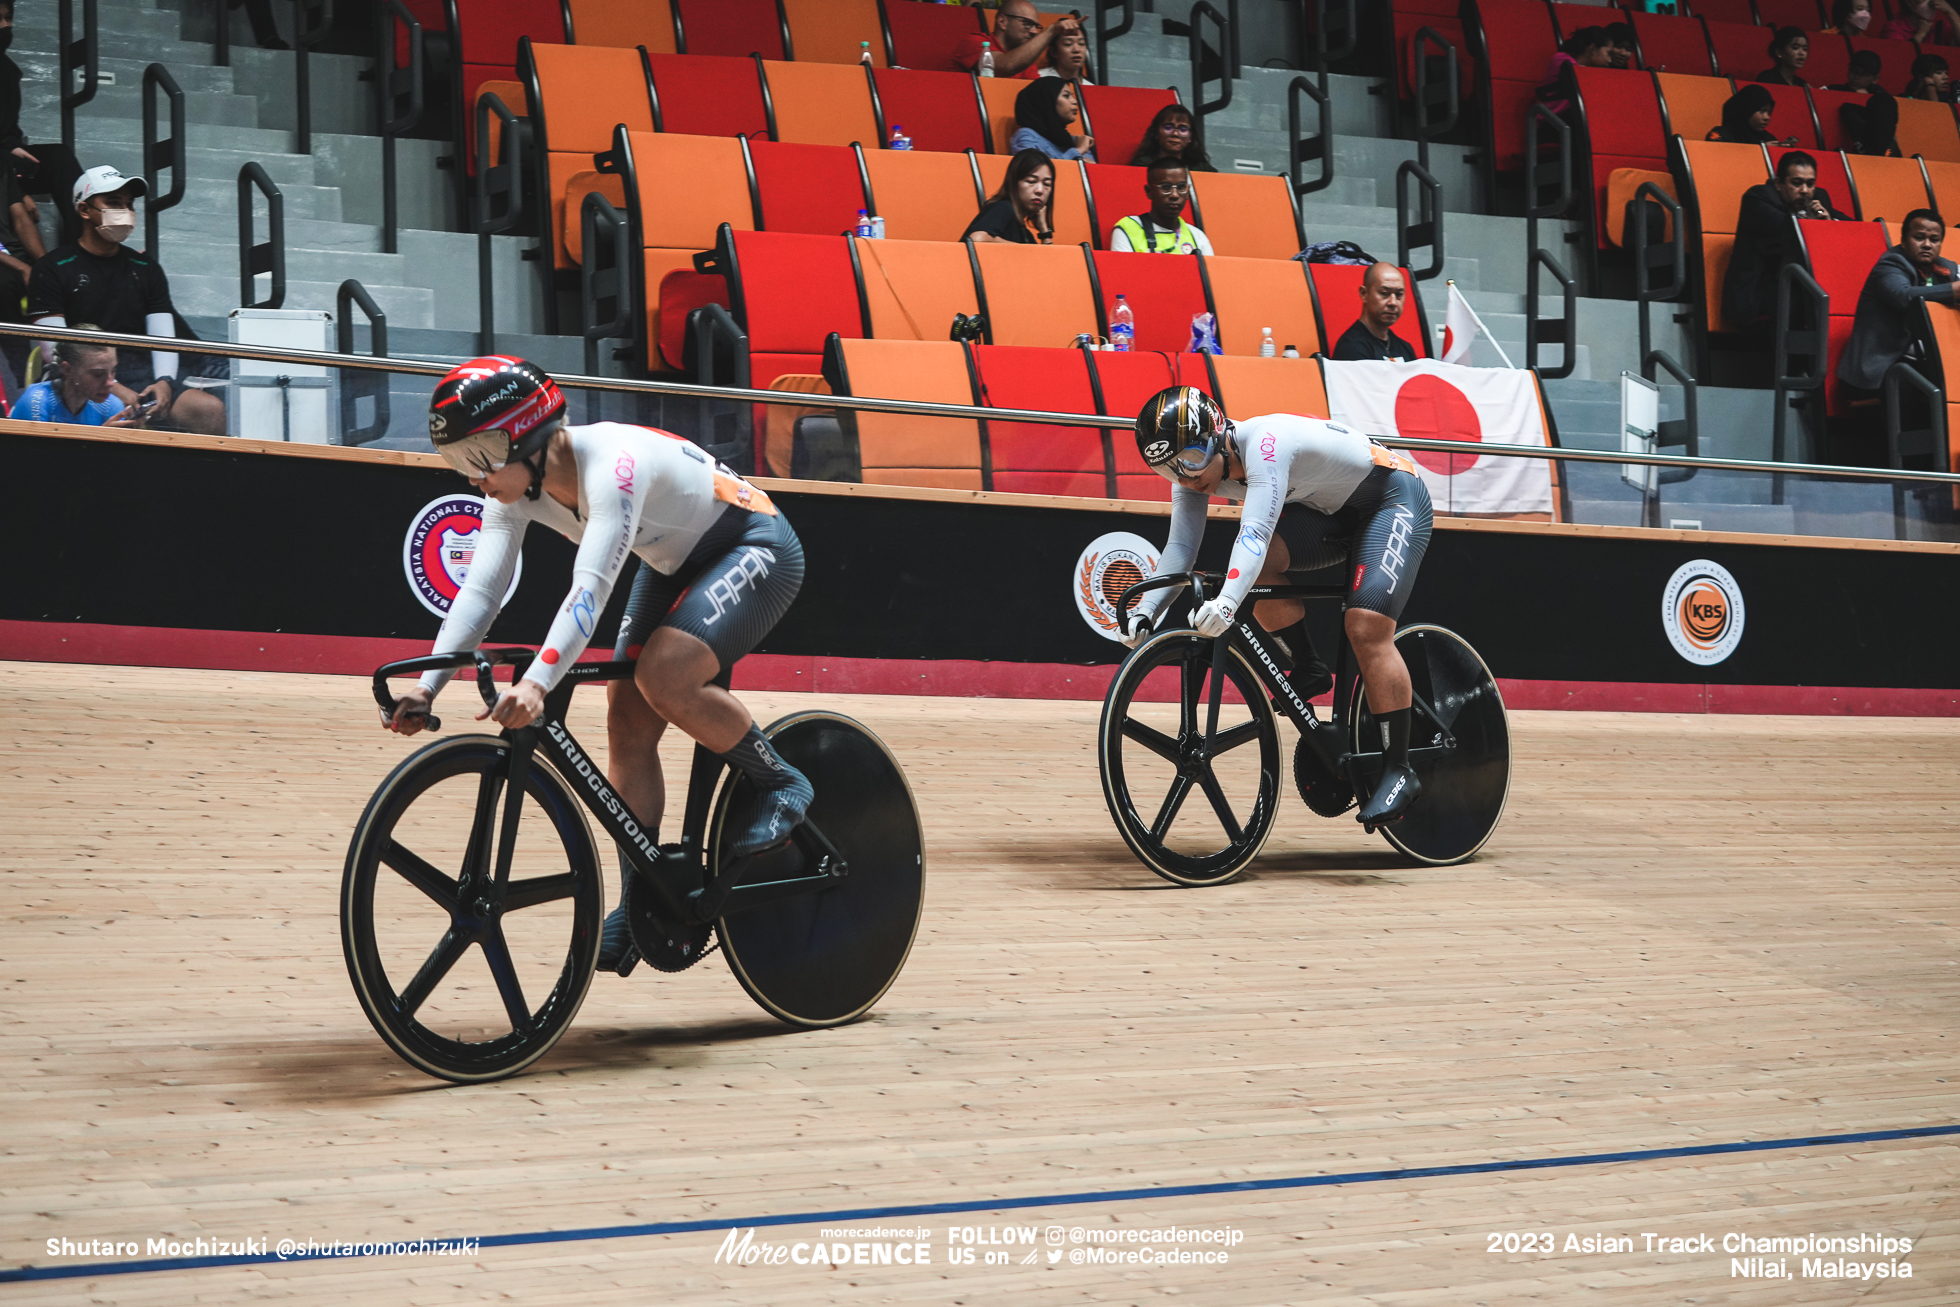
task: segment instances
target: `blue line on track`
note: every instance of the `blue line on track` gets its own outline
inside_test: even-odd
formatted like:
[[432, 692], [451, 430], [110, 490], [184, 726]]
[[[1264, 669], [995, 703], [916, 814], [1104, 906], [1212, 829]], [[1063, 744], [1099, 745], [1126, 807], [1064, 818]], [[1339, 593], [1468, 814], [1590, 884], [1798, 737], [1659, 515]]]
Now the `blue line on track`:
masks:
[[[629, 1238], [722, 1230], [875, 1220], [1270, 1191], [1726, 1155], [1954, 1136], [1960, 1135], [1960, 1124], [1794, 1138], [1478, 1163], [1147, 1188], [848, 1209], [737, 1218], [654, 1223], [484, 1236], [477, 1241], [481, 1248]], [[288, 1256], [269, 1254], [168, 1258], [0, 1270], [0, 1283], [65, 1279], [322, 1260], [371, 1255], [331, 1253]], [[377, 1239], [365, 1242], [415, 1242]]]

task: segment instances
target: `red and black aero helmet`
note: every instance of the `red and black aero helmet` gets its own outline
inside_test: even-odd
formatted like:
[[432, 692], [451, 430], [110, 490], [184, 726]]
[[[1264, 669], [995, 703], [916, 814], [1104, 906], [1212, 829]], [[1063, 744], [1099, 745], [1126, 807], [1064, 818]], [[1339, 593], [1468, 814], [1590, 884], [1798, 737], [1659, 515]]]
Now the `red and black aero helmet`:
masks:
[[527, 360], [504, 356], [475, 357], [450, 371], [435, 388], [429, 411], [430, 437], [437, 450], [454, 469], [469, 477], [480, 477], [514, 460], [523, 461], [542, 449], [566, 405], [563, 394], [545, 371]]

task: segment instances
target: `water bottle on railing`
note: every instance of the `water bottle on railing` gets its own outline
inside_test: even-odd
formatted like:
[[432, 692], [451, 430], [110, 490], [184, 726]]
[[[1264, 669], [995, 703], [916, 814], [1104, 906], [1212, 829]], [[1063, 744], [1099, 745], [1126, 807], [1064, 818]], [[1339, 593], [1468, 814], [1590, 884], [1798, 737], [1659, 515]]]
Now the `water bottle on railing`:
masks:
[[1262, 327], [1262, 340], [1259, 352], [1260, 356], [1264, 358], [1277, 357], [1277, 350], [1271, 327]]
[[856, 235], [861, 238], [870, 239], [874, 236], [874, 225], [866, 209], [859, 209], [856, 226]]
[[860, 41], [860, 63], [868, 67], [873, 65], [873, 59], [868, 41]]
[[1120, 352], [1128, 352], [1132, 349], [1134, 337], [1134, 315], [1123, 294], [1117, 294], [1116, 305], [1110, 316], [1110, 337], [1113, 349]]
[[889, 144], [889, 148], [893, 150], [909, 150], [913, 148], [911, 138], [905, 134], [902, 125], [894, 124]]
[[994, 58], [990, 41], [983, 41], [981, 53], [978, 65], [978, 76], [985, 78], [992, 78], [995, 74]]

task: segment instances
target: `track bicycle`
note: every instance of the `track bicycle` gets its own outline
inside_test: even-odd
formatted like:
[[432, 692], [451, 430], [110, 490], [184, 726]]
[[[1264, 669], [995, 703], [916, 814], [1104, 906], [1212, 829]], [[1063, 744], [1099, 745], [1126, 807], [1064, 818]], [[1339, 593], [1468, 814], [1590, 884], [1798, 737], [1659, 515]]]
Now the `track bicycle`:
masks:
[[[653, 969], [672, 972], [692, 967], [718, 943], [738, 981], [762, 1008], [794, 1027], [838, 1026], [862, 1015], [889, 989], [906, 960], [920, 919], [925, 871], [918, 813], [900, 766], [878, 738], [857, 721], [825, 710], [793, 713], [764, 729], [773, 749], [812, 780], [816, 798], [787, 843], [735, 860], [722, 851], [754, 794], [750, 781], [704, 747], [694, 746], [680, 844], [655, 845], [565, 726], [571, 694], [581, 684], [633, 677], [632, 661], [575, 663], [548, 695], [539, 720], [520, 730], [450, 737], [404, 758], [374, 793], [352, 836], [342, 886], [341, 931], [346, 964], [361, 1006], [383, 1040], [413, 1067], [454, 1082], [481, 1082], [513, 1075], [546, 1054], [570, 1025], [593, 977], [605, 910], [599, 858], [579, 804], [619, 846], [629, 869], [623, 894], [634, 942]], [[375, 701], [392, 710], [388, 678], [474, 664], [484, 703], [494, 705], [496, 666], [521, 676], [534, 650], [488, 649], [390, 662], [373, 675]], [[459, 966], [474, 947], [488, 969]]]
[[[1281, 751], [1277, 720], [1282, 714], [1300, 730], [1292, 761], [1295, 787], [1312, 812], [1331, 819], [1346, 812], [1379, 781], [1383, 767], [1380, 737], [1344, 632], [1336, 656], [1334, 701], [1327, 720], [1298, 695], [1277, 663], [1271, 636], [1252, 619], [1261, 599], [1345, 600], [1343, 586], [1265, 585], [1251, 588], [1234, 627], [1216, 638], [1203, 638], [1188, 626], [1167, 626], [1139, 644], [1121, 665], [1106, 695], [1097, 742], [1105, 801], [1127, 846], [1154, 872], [1182, 886], [1212, 885], [1232, 879], [1258, 856], [1272, 829], [1279, 795]], [[1510, 761], [1507, 717], [1497, 685], [1473, 647], [1440, 626], [1417, 624], [1399, 629], [1394, 640], [1408, 666], [1414, 691], [1408, 759], [1423, 786], [1420, 798], [1399, 819], [1378, 828], [1391, 845], [1417, 862], [1441, 866], [1468, 860], [1486, 843], [1501, 817], [1508, 792]], [[1194, 607], [1224, 583], [1221, 573], [1187, 572], [1154, 577], [1127, 588], [1116, 602], [1119, 620], [1127, 632], [1131, 607], [1140, 595], [1161, 588], [1187, 589]]]

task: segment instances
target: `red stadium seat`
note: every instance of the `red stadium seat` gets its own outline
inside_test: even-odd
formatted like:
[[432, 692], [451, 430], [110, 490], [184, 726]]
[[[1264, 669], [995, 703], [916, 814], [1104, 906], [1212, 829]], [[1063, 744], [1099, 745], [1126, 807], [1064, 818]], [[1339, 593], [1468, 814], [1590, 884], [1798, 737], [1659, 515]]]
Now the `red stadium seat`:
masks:
[[912, 0], [885, 0], [884, 8], [891, 45], [891, 64], [898, 68], [928, 71], [967, 72], [952, 61], [953, 50], [966, 35], [985, 32], [982, 12], [977, 6], [949, 5]]
[[1816, 149], [1819, 143], [1818, 126], [1806, 88], [1766, 83], [1755, 83], [1767, 90], [1774, 101], [1770, 129], [1779, 139], [1795, 136], [1801, 148]]
[[714, 263], [728, 283], [731, 313], [749, 336], [751, 385], [765, 389], [776, 377], [788, 373], [821, 373], [826, 338], [834, 332], [847, 339], [863, 338], [861, 308], [851, 259], [844, 237], [737, 231], [723, 225]]
[[[1808, 154], [1815, 160], [1818, 185], [1828, 192], [1835, 207], [1855, 219], [1859, 216], [1857, 197], [1842, 155], [1836, 152], [1805, 148], [1803, 152]], [[1768, 147], [1772, 174], [1783, 156], [1793, 151], [1782, 147]]]
[[739, 56], [759, 54], [764, 58], [780, 60], [787, 57], [785, 49], [786, 26], [776, 0], [671, 0], [682, 53]]
[[[970, 74], [878, 68], [874, 74], [886, 140], [878, 144], [888, 144], [893, 127], [903, 126], [915, 151], [988, 151], [989, 142]], [[915, 4], [919, 0], [890, 0], [894, 3]]]
[[[1169, 386], [1192, 386], [1213, 395], [1216, 391], [1204, 355], [1168, 352], [1124, 352], [1098, 351], [1087, 355], [1101, 413], [1131, 421], [1153, 395]], [[1117, 499], [1166, 501], [1171, 497], [1171, 483], [1144, 464], [1138, 454], [1130, 422], [1108, 429], [1114, 461]]]
[[1101, 86], [1081, 87], [1088, 132], [1095, 137], [1097, 158], [1108, 164], [1127, 165], [1136, 154], [1152, 119], [1167, 104], [1179, 102], [1176, 90]]
[[[988, 421], [984, 425], [989, 489], [1004, 492], [1115, 498], [1116, 488], [1110, 436], [1093, 428]], [[978, 390], [983, 406], [1089, 414], [1098, 413], [1085, 350], [1073, 349], [982, 345], [972, 348]]]
[[1796, 26], [1812, 33], [1826, 25], [1829, 15], [1821, 10], [1815, 0], [1754, 0], [1758, 23], [1768, 27]]
[[[1084, 170], [1088, 183], [1089, 199], [1094, 217], [1094, 243], [1098, 249], [1109, 249], [1111, 234], [1117, 221], [1124, 217], [1146, 212], [1150, 206], [1145, 189], [1146, 168], [1114, 164], [1085, 164]], [[1182, 213], [1185, 220], [1195, 223], [1188, 199]]]
[[1619, 168], [1658, 172], [1667, 170], [1666, 138], [1653, 74], [1640, 71], [1575, 67], [1578, 91], [1575, 108], [1579, 123], [1577, 137], [1582, 147], [1581, 157], [1589, 159], [1595, 235], [1601, 248], [1610, 244], [1609, 231], [1618, 227], [1618, 218], [1606, 209], [1607, 184], [1612, 173]]
[[838, 236], [854, 232], [859, 211], [869, 209], [857, 153], [847, 146], [817, 145], [747, 140], [761, 220], [760, 229], [770, 232], [795, 232], [813, 235]]
[[1846, 105], [1863, 106], [1869, 97], [1863, 93], [1834, 91], [1812, 88], [1811, 95], [1824, 147], [1830, 150], [1844, 150], [1850, 147], [1852, 140], [1844, 125], [1841, 110]]
[[[1342, 335], [1360, 316], [1360, 287], [1367, 268], [1357, 265], [1307, 264], [1315, 297], [1323, 346], [1330, 354]], [[1406, 267], [1402, 273], [1409, 288], [1402, 320], [1396, 327], [1396, 334], [1413, 346], [1420, 357], [1434, 357], [1431, 336], [1413, 275]]]
[[1812, 274], [1831, 299], [1825, 391], [1827, 413], [1835, 417], [1846, 410], [1845, 399], [1835, 373], [1841, 352], [1851, 333], [1857, 303], [1868, 273], [1888, 248], [1886, 233], [1881, 223], [1799, 222], [1797, 226]]
[[1193, 317], [1208, 311], [1203, 282], [1196, 256], [1097, 252], [1091, 257], [1099, 296], [1101, 331], [1105, 334], [1119, 294], [1123, 295], [1135, 318], [1135, 349], [1181, 352], [1189, 347]]
[[768, 137], [768, 120], [754, 59], [697, 55], [648, 55], [655, 97], [657, 130], [690, 135]]
[[1771, 33], [1763, 28], [1709, 20], [1704, 23], [1719, 75], [1747, 80], [1768, 68], [1772, 62], [1768, 53]]
[[1624, 15], [1614, 9], [1586, 3], [1562, 3], [1554, 1], [1549, 6], [1561, 43], [1585, 28], [1597, 26], [1602, 27], [1614, 22], [1624, 21]]
[[1692, 17], [1652, 14], [1634, 11], [1629, 15], [1636, 35], [1639, 66], [1650, 71], [1697, 75], [1711, 75], [1714, 70], [1705, 32], [1700, 21]]
[[1465, 0], [1464, 17], [1467, 38], [1487, 77], [1487, 93], [1482, 97], [1485, 111], [1484, 136], [1493, 151], [1490, 165], [1498, 172], [1513, 172], [1523, 166], [1525, 115], [1538, 87], [1545, 83], [1558, 42], [1549, 10], [1543, 0]]
[[1901, 95], [1910, 79], [1910, 68], [1917, 55], [1917, 48], [1909, 41], [1859, 35], [1847, 38], [1851, 50], [1871, 50], [1879, 55], [1882, 67], [1879, 76], [1879, 85], [1896, 95]]
[[1755, 25], [1755, 15], [1751, 0], [1692, 0], [1684, 9], [1695, 15], [1708, 20], [1744, 25]]
[[[1466, 100], [1473, 96], [1478, 86], [1475, 63], [1460, 19], [1453, 14], [1448, 16], [1409, 10], [1398, 4], [1393, 14], [1392, 31], [1398, 95], [1404, 102], [1414, 99], [1416, 37], [1426, 27], [1450, 42], [1457, 52], [1459, 95]], [[1437, 65], [1428, 70], [1432, 79], [1439, 80], [1447, 76], [1446, 65]], [[1425, 40], [1423, 47], [1425, 58], [1435, 59], [1439, 57], [1433, 44]]]
[[1850, 47], [1840, 35], [1811, 31], [1809, 35], [1809, 55], [1801, 74], [1812, 89], [1842, 84], [1849, 79]]

